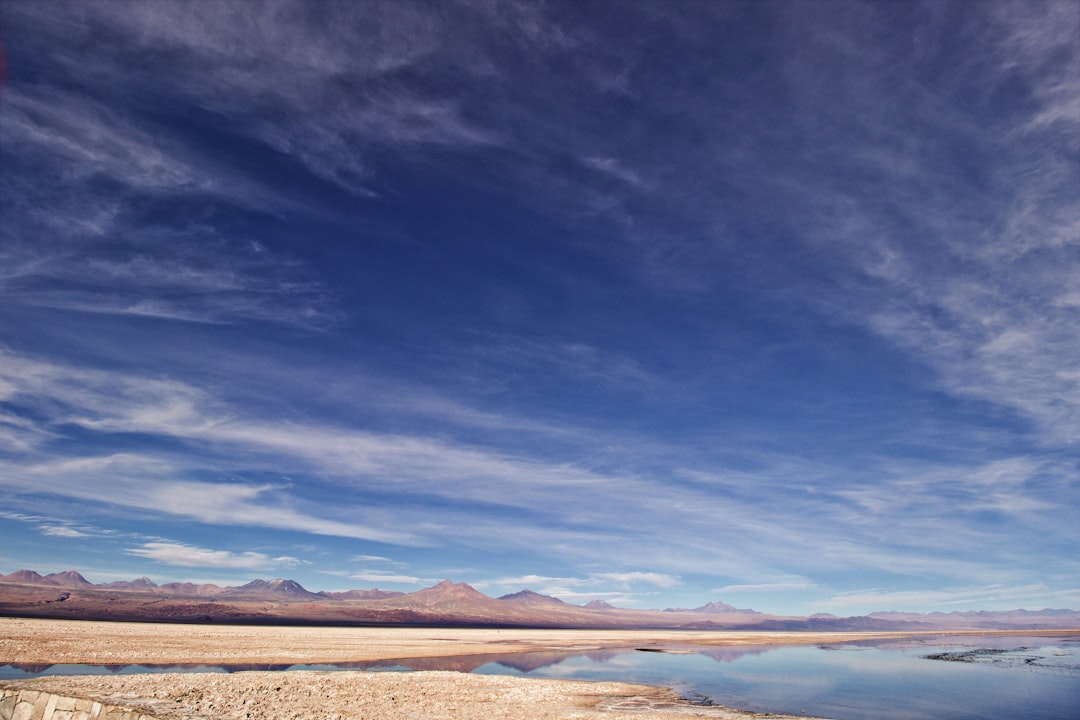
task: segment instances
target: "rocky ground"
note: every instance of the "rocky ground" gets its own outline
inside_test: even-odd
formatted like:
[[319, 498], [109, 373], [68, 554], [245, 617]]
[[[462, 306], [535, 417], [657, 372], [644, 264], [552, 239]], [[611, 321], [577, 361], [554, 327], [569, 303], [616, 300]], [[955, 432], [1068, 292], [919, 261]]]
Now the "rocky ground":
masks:
[[462, 674], [453, 672], [344, 672], [247, 672], [231, 674], [184, 674], [53, 677], [18, 682], [23, 687], [138, 708], [163, 720], [208, 718], [235, 720], [639, 720], [653, 716], [664, 720], [778, 718], [783, 716], [744, 713], [723, 708], [695, 706], [682, 702], [668, 690], [646, 686]]

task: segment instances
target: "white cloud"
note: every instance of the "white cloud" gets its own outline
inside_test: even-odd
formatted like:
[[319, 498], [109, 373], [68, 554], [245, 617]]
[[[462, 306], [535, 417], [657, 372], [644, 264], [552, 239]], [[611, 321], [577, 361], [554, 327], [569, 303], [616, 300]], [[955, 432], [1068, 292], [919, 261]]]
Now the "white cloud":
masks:
[[555, 597], [567, 602], [579, 603], [594, 600], [604, 600], [622, 606], [640, 605], [644, 599], [656, 595], [656, 591], [644, 591], [632, 589], [644, 586], [668, 588], [682, 584], [678, 577], [662, 573], [633, 571], [621, 573], [592, 573], [582, 577], [556, 577], [531, 574], [514, 577], [502, 577], [475, 583], [475, 587], [481, 589], [494, 587], [496, 594], [516, 591], [527, 588], [544, 595]]
[[[213, 324], [255, 321], [323, 330], [339, 321], [339, 314], [331, 308], [324, 288], [308, 268], [280, 254], [274, 255], [254, 250], [242, 239], [222, 237], [214, 229], [194, 226], [175, 229], [140, 229], [137, 241], [128, 227], [110, 228], [107, 249], [83, 238], [78, 247], [37, 246], [12, 250], [14, 267], [0, 282], [0, 293], [25, 305], [112, 315], [124, 315]], [[99, 251], [102, 256], [87, 261], [84, 254]]]
[[416, 536], [406, 531], [365, 526], [362, 522], [341, 520], [298, 511], [289, 506], [299, 501], [279, 486], [236, 483], [217, 483], [175, 479], [191, 473], [191, 469], [155, 457], [129, 454], [114, 455], [21, 463], [0, 460], [1, 485], [8, 490], [23, 493], [49, 493], [123, 507], [163, 513], [211, 524], [236, 525], [276, 528], [316, 534], [404, 544], [417, 544]]
[[350, 562], [365, 563], [384, 563], [397, 566], [404, 566], [407, 564], [383, 556], [369, 555], [357, 555], [350, 557]]
[[[938, 75], [927, 53], [941, 41], [931, 17], [911, 35], [916, 75], [894, 62], [873, 4], [846, 5], [825, 19], [793, 6], [778, 14], [775, 40], [797, 50], [759, 68], [776, 93], [757, 93], [757, 83], [708, 85], [690, 97], [650, 86], [638, 48], [609, 45], [602, 28], [559, 28], [544, 7], [469, 5], [475, 23], [449, 31], [456, 16], [407, 3], [375, 3], [358, 17], [311, 12], [304, 2], [221, 2], [194, 14], [172, 4], [16, 3], [7, 19], [39, 28], [19, 41], [49, 46], [39, 59], [70, 80], [63, 89], [19, 81], [6, 91], [12, 115], [0, 129], [16, 160], [50, 172], [0, 174], [20, 220], [0, 242], [0, 292], [14, 304], [95, 312], [101, 325], [152, 318], [207, 323], [270, 321], [324, 329], [335, 317], [318, 276], [265, 242], [198, 225], [134, 226], [130, 212], [149, 197], [282, 214], [299, 208], [150, 119], [197, 107], [252, 145], [262, 143], [367, 202], [391, 196], [377, 174], [383, 162], [436, 163], [439, 155], [499, 146], [481, 162], [501, 186], [498, 191], [584, 230], [566, 235], [619, 276], [635, 262], [652, 283], [640, 297], [643, 306], [675, 289], [707, 290], [708, 301], [685, 309], [720, 309], [727, 294], [771, 286], [760, 311], [772, 321], [773, 304], [873, 331], [891, 356], [870, 370], [893, 369], [897, 349], [927, 368], [926, 382], [948, 394], [1029, 421], [1037, 444], [1072, 447], [1080, 434], [1080, 380], [1075, 251], [1080, 229], [1075, 194], [1076, 107], [1075, 3], [993, 5], [995, 22]], [[647, 364], [601, 331], [534, 338], [489, 331], [460, 365], [480, 365], [474, 395], [383, 392], [377, 409], [345, 389], [357, 367], [307, 370], [329, 386], [311, 406], [272, 398], [292, 383], [258, 385], [246, 371], [268, 359], [236, 353], [244, 388], [226, 387], [231, 369], [192, 355], [158, 370], [96, 371], [0, 351], [0, 398], [26, 414], [0, 409], [0, 487], [10, 496], [49, 494], [202, 522], [239, 524], [389, 542], [489, 547], [494, 536], [510, 551], [547, 552], [576, 568], [612, 567], [612, 558], [667, 572], [518, 578], [544, 592], [610, 594], [613, 588], [670, 588], [690, 574], [773, 579], [814, 566], [853, 573], [878, 568], [909, 576], [951, 574], [967, 584], [1025, 538], [997, 536], [976, 515], [1031, 529], [1075, 490], [1070, 462], [1024, 450], [997, 462], [986, 457], [1015, 447], [1016, 432], [991, 430], [976, 440], [967, 422], [919, 430], [918, 447], [950, 460], [887, 459], [916, 434], [908, 427], [853, 461], [824, 467], [777, 443], [750, 458], [755, 471], [727, 471], [723, 454], [736, 444], [707, 419], [668, 446], [624, 432], [629, 425], [674, 434], [661, 418], [606, 418], [614, 431], [564, 425], [535, 404], [516, 416], [493, 411], [504, 401], [489, 383], [495, 365], [625, 392], [674, 393], [686, 403], [723, 402], [701, 383], [737, 351], [690, 314], [707, 354], [683, 360], [674, 346]], [[489, 44], [472, 42], [473, 27], [487, 24], [528, 52], [513, 85], [529, 90], [516, 96]], [[590, 102], [547, 63], [588, 35], [589, 51], [573, 56]], [[981, 118], [977, 104], [995, 102], [1003, 78], [1031, 95], [1005, 112]], [[169, 88], [130, 62], [148, 49], [171, 64]], [[107, 363], [109, 342], [83, 335], [69, 347]], [[1065, 520], [1038, 534], [1066, 547], [1080, 525]], [[761, 259], [751, 249], [757, 203], [769, 217]], [[629, 108], [624, 129], [605, 121], [609, 94]], [[675, 47], [688, 29], [673, 12], [665, 21]], [[304, 366], [322, 351], [303, 349], [282, 363]], [[123, 101], [158, 98], [153, 116]], [[583, 412], [582, 426], [611, 411], [600, 404]], [[439, 376], [448, 387], [467, 373], [456, 368]], [[658, 118], [671, 130], [644, 144]], [[152, 365], [133, 348], [126, 368]], [[394, 564], [382, 556], [360, 556], [357, 562]], [[99, 444], [81, 455], [76, 436]], [[732, 590], [796, 585], [782, 580]]]
[[[97, 76], [131, 84], [149, 81], [130, 71], [131, 57], [148, 47], [171, 56], [170, 80], [173, 90], [193, 103], [229, 118], [236, 128], [301, 161], [314, 174], [362, 196], [371, 196], [369, 152], [389, 146], [441, 145], [451, 147], [493, 143], [498, 137], [469, 118], [452, 98], [422, 92], [399, 81], [397, 72], [424, 62], [443, 45], [447, 32], [461, 32], [461, 25], [451, 27], [439, 16], [402, 2], [368, 6], [363, 13], [330, 13], [325, 18], [309, 12], [303, 3], [280, 2], [268, 9], [241, 2], [216, 4], [205, 12], [191, 13], [167, 3], [135, 8], [105, 4], [80, 7], [86, 33], [106, 31], [120, 34], [122, 42], [97, 47], [91, 58], [55, 52], [56, 61], [73, 65], [93, 62]], [[340, 93], [343, 81], [361, 91]], [[458, 69], [453, 58], [443, 58], [444, 67]], [[37, 11], [48, 16], [54, 10]]]
[[[128, 374], [79, 369], [5, 352], [0, 367], [0, 397], [36, 407], [45, 427], [78, 426], [100, 433], [139, 433], [182, 444], [191, 452], [182, 460], [170, 453], [144, 451], [64, 458], [35, 445], [23, 456], [0, 460], [0, 486], [19, 493], [50, 493], [214, 523], [266, 527], [409, 545], [455, 542], [485, 548], [496, 535], [509, 547], [526, 551], [545, 546], [574, 563], [609, 562], [612, 556], [632, 556], [667, 573], [631, 572], [589, 577], [588, 591], [639, 586], [670, 588], [680, 583], [676, 572], [746, 576], [799, 571], [799, 565], [850, 570], [861, 567], [888, 567], [896, 573], [922, 574], [930, 567], [961, 578], [987, 564], [985, 549], [1001, 542], [971, 523], [954, 524], [944, 518], [991, 509], [1035, 525], [1068, 474], [1062, 463], [1020, 458], [977, 466], [921, 466], [916, 462], [877, 466], [875, 483], [817, 477], [825, 471], [803, 460], [775, 458], [755, 473], [682, 471], [669, 477], [609, 473], [434, 437], [382, 434], [319, 423], [304, 424], [257, 418], [189, 384]], [[294, 474], [317, 477], [322, 498], [304, 499], [288, 483], [198, 480], [210, 467], [216, 472]], [[534, 519], [507, 534], [502, 512], [480, 514], [455, 504], [467, 501], [526, 510]], [[563, 592], [583, 589], [566, 578], [550, 578], [542, 584]], [[553, 507], [549, 498], [572, 490], [577, 502]], [[368, 490], [374, 482], [388, 499], [369, 502]], [[1074, 526], [1065, 524], [1050, 531], [1065, 541]], [[877, 541], [882, 526], [891, 527], [888, 549]], [[954, 557], [945, 560], [936, 549], [946, 539]], [[760, 515], [760, 503], [772, 503], [771, 518]], [[799, 478], [806, 492], [793, 492], [791, 478]], [[643, 519], [628, 529], [625, 517]]]
[[128, 186], [149, 190], [168, 188], [197, 189], [200, 182], [210, 183], [210, 177], [200, 181], [190, 166], [180, 158], [184, 153], [163, 147], [169, 142], [144, 131], [94, 99], [68, 92], [38, 86], [26, 91], [19, 87], [5, 88], [5, 120], [0, 136], [11, 150], [50, 165], [55, 165], [65, 180], [85, 180], [96, 176], [109, 178]]
[[[56, 437], [56, 434], [26, 419], [0, 409], [0, 450], [19, 453], [31, 450], [35, 445]], [[0, 377], [0, 397], [4, 397], [11, 387]], [[3, 356], [3, 351], [0, 347], [0, 360]]]
[[729, 585], [714, 589], [710, 592], [717, 593], [767, 592], [788, 592], [806, 590], [816, 587], [816, 584], [804, 581], [800, 582], [766, 583], [760, 584], [741, 584]]
[[[618, 495], [640, 481], [631, 478], [607, 476], [567, 464], [553, 464], [448, 442], [436, 438], [381, 434], [325, 426], [267, 422], [244, 417], [195, 387], [174, 381], [142, 378], [125, 374], [77, 369], [33, 360], [8, 352], [0, 376], [6, 396], [50, 405], [53, 423], [69, 423], [100, 432], [127, 432], [150, 433], [208, 447], [241, 448], [264, 459], [288, 457], [293, 464], [343, 478], [380, 477], [387, 487], [399, 492], [466, 498], [510, 506], [534, 508], [545, 506], [539, 501], [553, 490], [572, 487], [579, 493]], [[218, 489], [207, 502], [164, 504], [180, 513], [218, 519], [237, 511], [236, 503], [249, 500], [274, 488], [242, 485], [215, 484]], [[204, 483], [191, 484], [175, 481], [141, 493], [153, 492], [164, 500], [175, 500]], [[46, 462], [47, 466], [83, 472], [89, 465], [122, 464], [132, 456], [62, 463]], [[247, 507], [247, 514], [288, 517], [288, 510]], [[569, 509], [584, 523], [595, 510], [586, 504]], [[232, 498], [235, 504], [217, 505], [217, 496], [227, 492], [243, 494]], [[409, 533], [385, 531], [381, 537], [405, 538]], [[359, 536], [361, 528], [352, 528], [349, 536]]]
[[[286, 257], [248, 251], [248, 239], [220, 235], [206, 223], [190, 222], [149, 226], [134, 220], [135, 210], [149, 195], [190, 201], [194, 198], [273, 213], [296, 209], [296, 204], [177, 140], [175, 136], [86, 92], [22, 83], [5, 89], [5, 122], [0, 124], [0, 138], [13, 161], [39, 169], [39, 173], [6, 173], [0, 176], [0, 188], [11, 200], [0, 251], [0, 293], [12, 300], [41, 307], [211, 323], [257, 320], [319, 329], [338, 321], [311, 271]], [[114, 188], [106, 194], [101, 188], [105, 183]]]
[[237, 554], [229, 551], [208, 549], [178, 543], [154, 542], [126, 550], [128, 554], [150, 559], [170, 565], [187, 567], [240, 568], [254, 569], [271, 567], [275, 562], [266, 554], [250, 551]]
[[993, 584], [984, 586], [954, 587], [931, 590], [914, 590], [892, 591], [876, 589], [868, 589], [839, 593], [823, 601], [822, 606], [828, 610], [843, 612], [866, 612], [890, 610], [905, 611], [925, 611], [929, 608], [943, 612], [970, 609], [1024, 609], [1037, 610], [1049, 607], [1075, 607], [1080, 598], [1080, 588], [1062, 588], [1052, 589], [1042, 584], [1018, 585]]
[[635, 188], [646, 189], [649, 185], [644, 182], [637, 172], [625, 165], [617, 159], [612, 157], [605, 157], [593, 156], [584, 158], [580, 161], [586, 166], [615, 178]]
[[[787, 164], [782, 179], [767, 177], [791, 215], [790, 235], [817, 254], [835, 284], [794, 282], [793, 302], [805, 303], [835, 319], [867, 328], [932, 372], [926, 383], [964, 401], [988, 402], [1030, 424], [1030, 437], [1046, 446], [1075, 443], [1080, 436], [1080, 339], [1075, 331], [1080, 315], [1067, 301], [1075, 291], [1076, 250], [1080, 241], [1080, 173], [1072, 158], [1080, 143], [1080, 55], [1075, 42], [1078, 12], [1075, 3], [987, 3], [963, 22], [987, 24], [952, 75], [892, 82], [900, 45], [863, 42], [867, 35], [849, 30], [890, 22], [869, 5], [850, 5], [828, 18], [796, 10], [782, 15], [780, 27], [818, 50], [813, 64], [794, 57], [787, 67], [793, 100], [808, 113], [796, 112], [798, 131], [813, 148], [812, 158]], [[932, 20], [911, 36], [930, 58], [943, 51]], [[1020, 91], [1028, 98], [1002, 114], [992, 109], [991, 96]], [[868, 71], [847, 72], [855, 57]], [[969, 105], [967, 91], [983, 98]]]
[[0, 510], [0, 518], [14, 520], [22, 522], [40, 522], [47, 521], [52, 522], [52, 520], [42, 516], [10, 511]]
[[[1060, 2], [1004, 3], [992, 5], [991, 18], [1003, 36], [1000, 57], [1004, 71], [1023, 72], [1032, 83], [1038, 106], [1029, 121], [1027, 129], [1033, 132], [1044, 132], [1048, 130], [1075, 131], [1080, 123], [1080, 53], [1077, 49], [1076, 32], [1080, 25], [1080, 11], [1074, 2]], [[1074, 133], [1071, 137], [1073, 150], [1080, 148], [1080, 135]]]
[[432, 580], [428, 580], [413, 576], [377, 571], [360, 571], [362, 572], [351, 573], [347, 576], [352, 579], [375, 583], [405, 584], [412, 585], [435, 582]]
[[85, 532], [65, 525], [43, 525], [39, 527], [39, 531], [44, 535], [56, 537], [75, 538], [80, 538], [91, 537], [90, 533]]
[[274, 566], [279, 567], [293, 568], [304, 565], [310, 564], [310, 562], [291, 556], [272, 557], [271, 562]]
[[0, 519], [12, 520], [37, 526], [37, 531], [46, 536], [65, 538], [96, 538], [116, 535], [115, 531], [64, 519], [33, 514], [0, 511]]
[[482, 582], [475, 585], [478, 587], [490, 585], [524, 587], [530, 587], [555, 583], [562, 585], [579, 585], [587, 583], [589, 581], [583, 578], [561, 577], [553, 577], [531, 574], [515, 577], [503, 577]]
[[628, 586], [636, 584], [643, 584], [666, 588], [677, 586], [683, 581], [677, 576], [664, 573], [634, 571], [636, 572], [612, 573], [596, 573], [590, 577], [613, 582], [623, 586]]

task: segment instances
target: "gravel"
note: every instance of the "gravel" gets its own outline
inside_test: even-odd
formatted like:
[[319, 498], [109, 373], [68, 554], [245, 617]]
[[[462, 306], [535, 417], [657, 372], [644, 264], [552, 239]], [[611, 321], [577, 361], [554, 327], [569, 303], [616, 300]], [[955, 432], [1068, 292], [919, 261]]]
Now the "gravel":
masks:
[[337, 672], [301, 671], [293, 672], [260, 672], [48, 677], [5, 684], [146, 709], [162, 720], [206, 718], [225, 720], [524, 720], [641, 720], [646, 717], [680, 720], [695, 718], [778, 718], [782, 716], [745, 713], [716, 707], [695, 706], [681, 701], [671, 692], [661, 688], [617, 683], [568, 681], [464, 674], [452, 672]]

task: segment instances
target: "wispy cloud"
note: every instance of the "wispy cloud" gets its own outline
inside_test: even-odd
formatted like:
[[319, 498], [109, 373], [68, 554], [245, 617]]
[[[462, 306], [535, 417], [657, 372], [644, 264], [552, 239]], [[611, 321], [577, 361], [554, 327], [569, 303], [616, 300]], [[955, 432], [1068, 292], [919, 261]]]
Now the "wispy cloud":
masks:
[[615, 178], [635, 188], [645, 188], [647, 184], [642, 179], [634, 170], [623, 165], [618, 159], [611, 157], [585, 157], [581, 162], [587, 167]]
[[811, 589], [817, 586], [813, 583], [804, 581], [800, 582], [787, 582], [755, 584], [741, 584], [729, 585], [717, 588], [712, 592], [719, 593], [747, 593], [774, 592], [783, 593]]
[[498, 367], [513, 367], [517, 373], [526, 370], [557, 374], [577, 382], [598, 382], [624, 388], [637, 387], [644, 390], [652, 386], [656, 380], [651, 373], [632, 357], [604, 350], [584, 342], [553, 339], [545, 340], [529, 337], [502, 336], [481, 338], [474, 347], [468, 350], [465, 360], [471, 363], [488, 361], [493, 367], [486, 367], [485, 377], [498, 377]]
[[[317, 7], [305, 2], [133, 3], [13, 2], [4, 7], [13, 59], [4, 93], [0, 315], [0, 490], [13, 512], [76, 500], [88, 518], [11, 519], [62, 543], [105, 515], [304, 533], [376, 577], [435, 576], [413, 547], [481, 555], [497, 566], [473, 577], [535, 572], [520, 579], [561, 597], [618, 597], [629, 603], [695, 586], [740, 592], [821, 591], [826, 575], [840, 587], [989, 586], [997, 575], [1024, 587], [1074, 573], [1076, 441], [1080, 436], [1080, 295], [1076, 281], [1080, 129], [1076, 3], [977, 3], [945, 21], [936, 9], [840, 2], [828, 14], [802, 3], [622, 4], [615, 24], [576, 4], [391, 2]], [[273, 550], [286, 567], [295, 550]], [[719, 29], [738, 40], [717, 46]]]
[[656, 594], [655, 588], [672, 588], [682, 583], [679, 577], [663, 573], [636, 571], [617, 573], [594, 573], [581, 577], [556, 577], [537, 575], [527, 575], [515, 577], [504, 577], [476, 582], [478, 588], [492, 588], [497, 592], [511, 592], [526, 588], [570, 602], [579, 602], [593, 600], [603, 600], [628, 606], [639, 605]]
[[[94, 53], [95, 71], [106, 85], [110, 79], [151, 87], [152, 79], [131, 71], [130, 59], [151, 48], [176, 60], [170, 80], [175, 90], [194, 103], [226, 116], [246, 133], [273, 148], [300, 160], [313, 174], [360, 195], [371, 195], [368, 187], [374, 161], [367, 159], [387, 146], [469, 146], [494, 142], [496, 134], [468, 119], [454, 99], [435, 93], [421, 93], [416, 87], [396, 80], [396, 73], [423, 63], [440, 50], [449, 27], [439, 18], [408, 2], [366, 7], [363, 22], [349, 14], [323, 17], [302, 3], [284, 2], [258, 9], [245, 2], [225, 2], [195, 14], [178, 4], [160, 3], [134, 8], [112, 3], [36, 9], [32, 12], [43, 22], [65, 12], [76, 12], [83, 20], [80, 31], [60, 22], [58, 33], [78, 36], [104, 30], [121, 35], [123, 41]], [[58, 62], [70, 65], [87, 62], [84, 58], [58, 52]], [[444, 55], [451, 69], [460, 69], [462, 64]]]
[[214, 550], [177, 543], [154, 542], [146, 543], [139, 547], [129, 548], [126, 553], [154, 560], [169, 565], [188, 567], [260, 569], [270, 567], [275, 563], [267, 554], [249, 551], [238, 553], [221, 550]]
[[199, 469], [147, 455], [115, 454], [61, 460], [25, 462], [0, 461], [0, 468], [5, 476], [3, 486], [7, 491], [23, 494], [45, 493], [97, 503], [197, 520], [203, 523], [275, 528], [316, 534], [412, 545], [417, 543], [417, 537], [411, 532], [367, 526], [355, 519], [362, 509], [352, 508], [353, 521], [345, 519], [345, 513], [336, 513], [340, 519], [314, 508], [314, 513], [295, 508], [303, 502], [281, 486], [228, 482], [205, 482], [183, 479]]
[[351, 573], [347, 576], [352, 579], [371, 583], [394, 584], [416, 585], [435, 582], [436, 581], [408, 575], [386, 572], [369, 570]]
[[3, 140], [21, 158], [32, 159], [52, 166], [55, 175], [67, 181], [84, 181], [94, 177], [102, 177], [149, 193], [166, 189], [184, 189], [194, 192], [203, 187], [209, 190], [210, 178], [201, 179], [198, 172], [180, 157], [185, 154], [178, 149], [166, 147], [172, 141], [157, 138], [135, 126], [127, 118], [108, 109], [101, 103], [84, 96], [51, 88], [37, 86], [25, 91], [17, 87], [5, 90], [5, 117]]
[[81, 523], [73, 522], [47, 516], [13, 512], [0, 512], [0, 518], [35, 525], [38, 532], [47, 537], [70, 538], [74, 539], [102, 537], [115, 535], [114, 531]]
[[[793, 460], [754, 473], [688, 474], [694, 481], [677, 483], [650, 473], [616, 474], [429, 437], [381, 434], [319, 424], [277, 423], [251, 417], [189, 385], [110, 372], [86, 371], [7, 354], [6, 397], [29, 402], [48, 414], [49, 426], [77, 426], [100, 433], [138, 433], [187, 444], [200, 459], [178, 460], [169, 453], [144, 451], [59, 459], [33, 453], [19, 461], [2, 461], [6, 488], [20, 492], [47, 492], [191, 518], [206, 523], [268, 527], [410, 545], [448, 540], [483, 547], [496, 535], [520, 551], [544, 546], [581, 562], [600, 561], [614, 551], [632, 553], [650, 567], [668, 570], [597, 574], [589, 582], [606, 582], [608, 589], [643, 583], [666, 589], [679, 583], [674, 573], [760, 574], [760, 562], [771, 563], [775, 572], [793, 572], [801, 563], [843, 569], [889, 567], [892, 573], [965, 575], [984, 568], [986, 549], [1004, 542], [969, 522], [957, 526], [947, 518], [995, 510], [1036, 528], [1068, 474], [1067, 466], [1043, 460], [997, 461], [981, 468], [879, 467], [875, 484], [836, 478], [826, 487], [811, 464]], [[209, 463], [238, 472], [296, 472], [321, 477], [327, 497], [350, 496], [350, 503], [300, 498], [289, 482], [197, 481]], [[475, 503], [522, 512], [514, 534], [505, 535], [503, 512], [477, 516]], [[544, 509], [545, 498], [571, 491], [577, 500], [572, 506]], [[804, 477], [806, 492], [793, 493], [788, 477]], [[763, 502], [776, 504], [770, 518], [753, 509]], [[890, 526], [890, 547], [884, 547], [874, 538]], [[632, 529], [625, 528], [625, 517], [640, 518]], [[843, 527], [843, 535], [827, 532], [828, 527]], [[1071, 530], [1054, 528], [1063, 541]]]
[[1040, 609], [1051, 607], [1075, 607], [1080, 597], [1080, 588], [1051, 589], [1044, 584], [1022, 585], [1005, 585], [995, 584], [985, 586], [953, 587], [936, 590], [891, 591], [876, 589], [868, 589], [837, 594], [823, 601], [822, 605], [828, 609], [844, 612], [870, 612], [875, 610], [918, 611], [922, 608], [934, 607], [946, 612], [952, 610], [960, 611], [973, 608], [1006, 610], [1019, 608]]
[[[33, 422], [14, 413], [7, 412], [0, 408], [0, 449], [10, 452], [24, 452], [54, 436], [53, 434]], [[0, 385], [0, 394], [6, 389]]]
[[13, 301], [42, 306], [122, 315], [126, 314], [201, 322], [232, 322], [248, 319], [320, 327], [334, 321], [322, 287], [305, 267], [245, 237], [223, 236], [209, 224], [189, 216], [177, 222], [161, 214], [147, 223], [143, 206], [162, 200], [202, 206], [199, 216], [204, 221], [215, 205], [273, 213], [299, 206], [167, 133], [150, 121], [106, 104], [91, 92], [22, 83], [4, 90], [5, 121], [0, 127], [7, 163], [34, 171], [3, 173], [0, 184], [8, 198], [0, 279], [0, 292]]
[[350, 558], [350, 562], [360, 562], [365, 563], [376, 562], [394, 564], [403, 564], [386, 557], [371, 555], [357, 555]]
[[294, 568], [309, 564], [311, 562], [291, 556], [279, 556], [271, 559], [272, 564], [276, 567], [287, 568]]
[[75, 538], [81, 538], [90, 537], [90, 533], [65, 525], [43, 525], [38, 528], [43, 535], [56, 537]]
[[645, 584], [665, 588], [671, 587], [680, 584], [681, 580], [676, 576], [664, 573], [646, 572], [637, 572], [609, 573], [597, 573], [593, 577], [597, 579], [609, 581], [625, 587], [635, 584]]
[[[1018, 414], [1032, 424], [1034, 437], [1073, 443], [1080, 432], [1080, 344], [1072, 329], [1080, 318], [1067, 299], [1074, 291], [1075, 248], [1080, 232], [1080, 200], [1074, 192], [1080, 173], [1058, 150], [1078, 144], [1080, 124], [1066, 109], [1080, 103], [1080, 86], [1065, 79], [1080, 61], [1075, 45], [1076, 10], [1067, 3], [1045, 3], [1029, 7], [1002, 2], [986, 8], [995, 28], [978, 42], [984, 52], [960, 59], [964, 73], [905, 82], [901, 87], [869, 84], [878, 75], [850, 75], [843, 70], [842, 58], [857, 55], [861, 62], [889, 67], [900, 47], [858, 42], [844, 46], [826, 26], [855, 22], [884, 22], [866, 6], [847, 6], [842, 21], [798, 14], [799, 33], [808, 34], [823, 50], [815, 66], [792, 64], [790, 70], [803, 104], [827, 91], [859, 120], [809, 114], [801, 120], [802, 130], [814, 138], [818, 155], [804, 164], [794, 163], [784, 195], [801, 208], [802, 236], [841, 267], [858, 274], [839, 277], [844, 291], [835, 297], [819, 291], [810, 296], [831, 314], [868, 327], [934, 370], [936, 385], [952, 395], [991, 403]], [[985, 112], [1003, 83], [1002, 65], [1031, 100], [1000, 114], [996, 123], [975, 123], [976, 110]], [[984, 81], [968, 104], [961, 100], [961, 76]], [[967, 164], [942, 153], [946, 136], [963, 146]], [[914, 135], [903, 130], [917, 125], [938, 131]], [[887, 188], [887, 196], [867, 194], [869, 187]], [[986, 169], [977, 177], [970, 173], [975, 166]]]

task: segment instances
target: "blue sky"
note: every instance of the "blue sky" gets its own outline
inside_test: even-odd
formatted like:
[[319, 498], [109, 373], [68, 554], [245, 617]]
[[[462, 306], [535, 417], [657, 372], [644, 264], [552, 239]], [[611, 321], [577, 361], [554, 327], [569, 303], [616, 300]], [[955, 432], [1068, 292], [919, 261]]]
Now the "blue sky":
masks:
[[136, 577], [238, 584], [256, 577], [291, 577], [314, 589], [373, 587], [412, 591], [449, 577], [496, 595], [528, 587], [577, 603], [600, 598], [624, 607], [693, 607], [715, 599], [777, 613], [1080, 607], [1080, 7], [1074, 2], [435, 2], [5, 2], [0, 10], [6, 64], [0, 118], [0, 571], [81, 569], [93, 582]]

